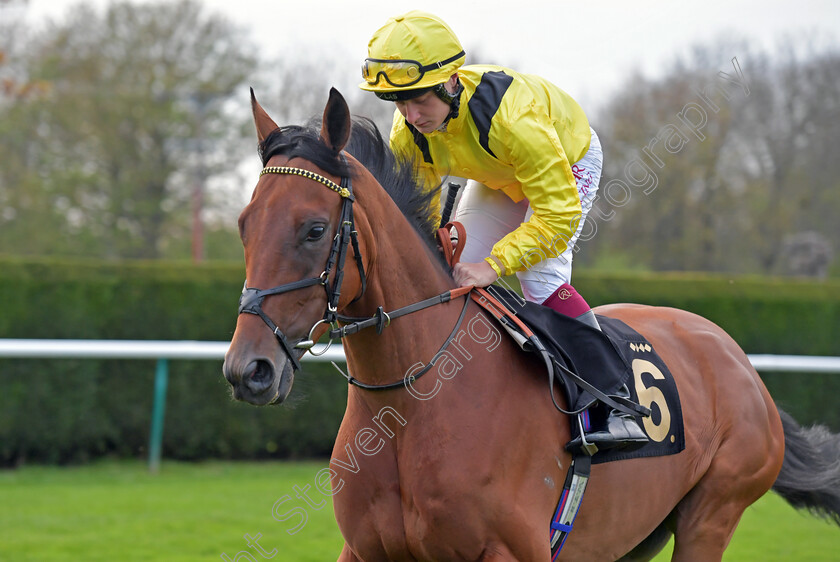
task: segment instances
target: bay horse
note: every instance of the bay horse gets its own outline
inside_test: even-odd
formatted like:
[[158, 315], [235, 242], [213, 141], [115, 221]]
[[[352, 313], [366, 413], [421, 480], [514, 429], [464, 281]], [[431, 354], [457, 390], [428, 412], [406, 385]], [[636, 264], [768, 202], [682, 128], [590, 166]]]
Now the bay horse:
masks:
[[[353, 118], [343, 97], [332, 88], [319, 126], [279, 128], [250, 93], [264, 168], [238, 223], [245, 254], [246, 276], [236, 328], [222, 369], [236, 399], [259, 405], [282, 403], [291, 391], [300, 358], [324, 333], [343, 338], [350, 382], [345, 415], [337, 435], [330, 465], [319, 481], [333, 497], [335, 517], [345, 542], [338, 561], [550, 561], [549, 522], [572, 458], [563, 448], [570, 438], [569, 419], [555, 410], [539, 363], [493, 325], [494, 321], [456, 286], [433, 240], [429, 196], [416, 186], [410, 167], [395, 159], [375, 127]], [[773, 488], [791, 503], [840, 522], [840, 437], [817, 428], [804, 429], [777, 407], [744, 352], [719, 326], [686, 311], [630, 304], [599, 306], [597, 314], [620, 319], [646, 337], [672, 371], [683, 407], [685, 447], [679, 454], [592, 465], [591, 482], [560, 557], [571, 560], [649, 560], [674, 536], [673, 561], [720, 560], [746, 507]]]

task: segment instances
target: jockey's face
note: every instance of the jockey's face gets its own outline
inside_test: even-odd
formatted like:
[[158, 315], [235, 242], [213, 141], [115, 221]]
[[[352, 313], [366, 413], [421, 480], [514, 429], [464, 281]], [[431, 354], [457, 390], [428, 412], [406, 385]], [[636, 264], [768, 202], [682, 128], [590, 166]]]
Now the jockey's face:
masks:
[[433, 91], [429, 91], [418, 97], [408, 100], [395, 102], [397, 108], [409, 124], [415, 127], [420, 133], [427, 134], [432, 132], [442, 125], [449, 113], [450, 106], [439, 98]]

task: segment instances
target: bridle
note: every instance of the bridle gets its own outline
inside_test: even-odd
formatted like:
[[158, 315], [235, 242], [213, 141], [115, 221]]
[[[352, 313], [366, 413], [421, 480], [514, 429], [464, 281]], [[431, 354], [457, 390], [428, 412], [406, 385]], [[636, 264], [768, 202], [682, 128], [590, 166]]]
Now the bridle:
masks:
[[[352, 244], [354, 254], [361, 281], [361, 291], [350, 304], [362, 297], [366, 288], [366, 277], [362, 258], [359, 248], [352, 207], [355, 198], [352, 192], [352, 183], [349, 176], [342, 176], [340, 185], [317, 173], [301, 168], [282, 166], [271, 166], [263, 169], [259, 174], [284, 174], [300, 176], [320, 183], [342, 196], [342, 203], [339, 224], [324, 271], [320, 276], [300, 280], [267, 289], [248, 287], [246, 280], [239, 302], [238, 314], [246, 313], [259, 316], [272, 331], [281, 347], [292, 363], [295, 372], [302, 368], [293, 350], [300, 349], [318, 355], [323, 354], [334, 341], [374, 326], [379, 334], [394, 319], [453, 299], [468, 294], [472, 288], [466, 287], [451, 290], [386, 313], [380, 305], [373, 317], [361, 318], [343, 316], [338, 313], [338, 307], [348, 246]], [[289, 292], [321, 284], [326, 291], [327, 303], [324, 317], [313, 325], [307, 338], [293, 346], [279, 327], [261, 308], [265, 297]], [[365, 383], [343, 373], [349, 384], [368, 390], [387, 390], [401, 387], [413, 382], [429, 371], [435, 365], [433, 360], [422, 369], [404, 380], [392, 383], [375, 385]], [[322, 324], [329, 324], [329, 343], [326, 349], [316, 354], [312, 349], [315, 344], [313, 338], [315, 329]], [[469, 299], [465, 299], [458, 321], [435, 357], [436, 359], [456, 336], [465, 316]], [[328, 280], [334, 267], [336, 272], [331, 286]], [[339, 326], [339, 321], [346, 325]]]
[[[312, 339], [315, 329], [325, 322], [337, 330], [339, 317], [337, 310], [340, 297], [348, 245], [352, 245], [361, 282], [361, 291], [353, 302], [361, 298], [366, 288], [366, 277], [355, 228], [352, 204], [355, 200], [352, 190], [352, 183], [349, 176], [342, 176], [340, 185], [321, 175], [306, 169], [283, 166], [269, 166], [260, 171], [260, 177], [266, 174], [282, 174], [295, 175], [319, 182], [340, 195], [342, 199], [342, 204], [338, 230], [334, 238], [324, 271], [317, 277], [312, 277], [266, 289], [248, 287], [246, 280], [239, 302], [238, 314], [247, 313], [259, 316], [272, 331], [281, 347], [290, 359], [295, 371], [300, 370], [300, 364], [293, 349], [311, 350], [315, 343]], [[315, 285], [322, 285], [326, 291], [327, 305], [324, 317], [311, 328], [307, 339], [292, 346], [278, 326], [262, 309], [262, 304], [266, 296], [281, 294]], [[332, 285], [328, 282], [334, 266], [336, 269]]]

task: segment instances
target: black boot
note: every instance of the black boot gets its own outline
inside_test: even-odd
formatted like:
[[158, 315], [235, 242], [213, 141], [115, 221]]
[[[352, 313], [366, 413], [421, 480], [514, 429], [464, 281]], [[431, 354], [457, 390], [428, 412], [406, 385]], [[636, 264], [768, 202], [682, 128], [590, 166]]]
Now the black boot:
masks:
[[[635, 450], [649, 442], [649, 438], [631, 415], [613, 409], [601, 426], [586, 432], [579, 426], [579, 433], [583, 432], [583, 438], [579, 436], [568, 443], [565, 448], [570, 451], [581, 449], [591, 455], [600, 450], [615, 449], [621, 449], [627, 451]], [[630, 395], [628, 387], [624, 385], [618, 390], [617, 395], [629, 399]]]
[[[571, 451], [581, 448], [586, 452], [591, 455], [600, 450], [620, 448], [627, 451], [631, 451], [639, 448], [649, 442], [649, 438], [631, 415], [612, 408], [602, 426], [585, 432], [579, 421], [579, 433], [583, 433], [585, 440], [579, 436], [568, 443], [566, 449]], [[575, 318], [594, 328], [602, 330], [592, 310], [591, 309]], [[616, 394], [621, 397], [630, 400], [630, 393], [626, 384], [617, 390]]]

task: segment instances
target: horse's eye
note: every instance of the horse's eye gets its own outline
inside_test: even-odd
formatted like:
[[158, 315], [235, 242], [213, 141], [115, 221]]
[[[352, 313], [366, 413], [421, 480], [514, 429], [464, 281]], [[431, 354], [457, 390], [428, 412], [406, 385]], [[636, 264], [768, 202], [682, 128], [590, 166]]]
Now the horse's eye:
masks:
[[306, 240], [310, 242], [320, 240], [324, 235], [326, 231], [325, 226], [321, 225], [316, 225], [311, 228], [308, 233]]

